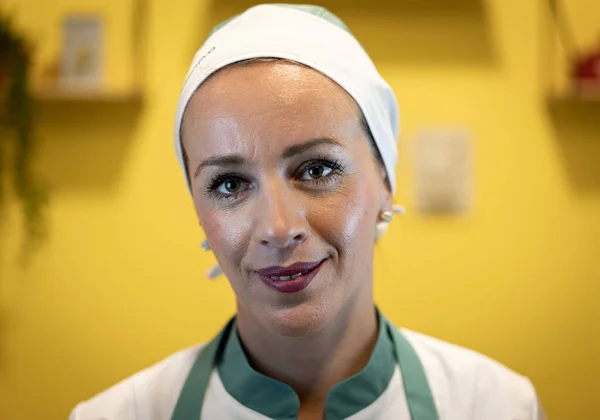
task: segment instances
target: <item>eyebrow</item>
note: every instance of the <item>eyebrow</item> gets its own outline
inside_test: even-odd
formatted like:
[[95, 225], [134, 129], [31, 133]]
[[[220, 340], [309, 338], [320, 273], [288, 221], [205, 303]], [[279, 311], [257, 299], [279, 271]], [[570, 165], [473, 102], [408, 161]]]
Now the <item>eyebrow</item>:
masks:
[[[316, 138], [300, 144], [288, 147], [282, 154], [283, 159], [288, 159], [304, 152], [318, 146], [326, 144], [335, 146], [344, 147], [340, 142], [332, 138]], [[194, 173], [194, 178], [196, 178], [205, 167], [212, 166], [231, 166], [242, 165], [246, 161], [244, 157], [240, 155], [235, 154], [231, 155], [215, 156], [202, 161], [197, 167]]]

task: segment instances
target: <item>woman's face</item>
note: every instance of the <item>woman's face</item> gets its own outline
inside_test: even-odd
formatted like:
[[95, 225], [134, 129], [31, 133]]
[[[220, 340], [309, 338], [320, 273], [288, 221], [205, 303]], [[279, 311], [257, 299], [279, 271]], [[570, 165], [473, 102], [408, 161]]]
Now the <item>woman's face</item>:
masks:
[[185, 113], [182, 132], [195, 208], [210, 245], [237, 297], [239, 318], [258, 322], [285, 335], [305, 335], [318, 331], [338, 314], [349, 309], [360, 299], [368, 299], [372, 305], [372, 266], [375, 231], [379, 212], [390, 208], [391, 196], [385, 182], [385, 172], [373, 156], [369, 141], [361, 126], [359, 109], [351, 97], [331, 80], [310, 68], [283, 61], [274, 61], [234, 66], [221, 71], [204, 83], [192, 98]]

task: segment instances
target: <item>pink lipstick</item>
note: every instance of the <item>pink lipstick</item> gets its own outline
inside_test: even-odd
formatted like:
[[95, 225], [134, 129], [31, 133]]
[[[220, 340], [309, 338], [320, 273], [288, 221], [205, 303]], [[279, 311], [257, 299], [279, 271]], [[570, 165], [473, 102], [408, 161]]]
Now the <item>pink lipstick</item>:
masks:
[[296, 263], [286, 267], [273, 266], [257, 270], [260, 279], [269, 287], [281, 293], [295, 293], [299, 292], [307, 287], [318, 273], [320, 268], [325, 260], [307, 263], [303, 262]]

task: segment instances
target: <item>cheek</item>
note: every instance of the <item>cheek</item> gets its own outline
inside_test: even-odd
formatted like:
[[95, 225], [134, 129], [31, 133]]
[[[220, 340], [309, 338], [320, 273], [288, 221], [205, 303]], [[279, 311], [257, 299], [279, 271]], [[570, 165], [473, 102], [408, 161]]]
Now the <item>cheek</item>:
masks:
[[239, 262], [242, 258], [248, 245], [250, 236], [250, 224], [248, 218], [242, 217], [234, 212], [230, 212], [212, 209], [208, 210], [196, 204], [196, 210], [204, 231], [213, 251], [214, 254], [222, 268], [227, 269], [227, 266], [235, 267], [239, 267]]
[[371, 246], [374, 241], [376, 213], [378, 210], [377, 201], [373, 193], [373, 189], [368, 187], [368, 183], [363, 181], [350, 183], [340, 189], [336, 200], [330, 200], [323, 206], [312, 213], [313, 229], [329, 243], [335, 246], [343, 259], [360, 252], [368, 251], [365, 247]]

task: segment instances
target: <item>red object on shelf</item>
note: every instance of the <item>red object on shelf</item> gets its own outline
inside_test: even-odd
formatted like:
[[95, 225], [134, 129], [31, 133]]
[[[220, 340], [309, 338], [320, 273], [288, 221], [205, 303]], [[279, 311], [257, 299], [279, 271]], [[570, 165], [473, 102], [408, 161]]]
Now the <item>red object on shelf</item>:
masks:
[[578, 80], [582, 81], [591, 82], [595, 82], [600, 83], [600, 45], [597, 51], [593, 52], [586, 56], [582, 57], [579, 61], [576, 66], [575, 72], [575, 76]]
[[582, 97], [600, 98], [600, 44], [597, 50], [581, 57], [574, 66], [573, 72], [573, 76], [575, 84], [574, 87], [578, 95]]

